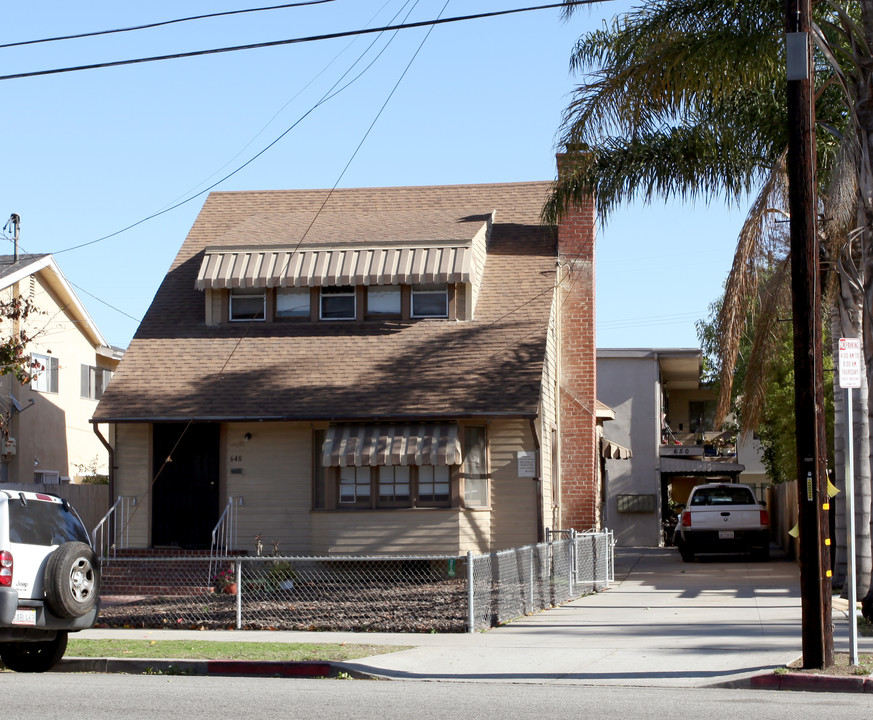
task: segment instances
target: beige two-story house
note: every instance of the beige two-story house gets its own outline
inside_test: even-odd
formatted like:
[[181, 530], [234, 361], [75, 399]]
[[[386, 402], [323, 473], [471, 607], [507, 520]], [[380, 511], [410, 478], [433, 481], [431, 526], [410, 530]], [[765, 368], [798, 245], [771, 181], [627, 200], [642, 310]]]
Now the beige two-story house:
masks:
[[600, 507], [594, 365], [594, 206], [579, 209], [561, 228], [541, 224], [540, 216], [551, 182], [511, 184], [211, 193], [190, 231], [95, 414], [94, 422], [109, 424], [113, 458], [112, 495], [131, 499], [128, 542], [136, 547], [209, 547], [213, 529], [228, 506], [237, 516], [236, 549], [253, 550], [256, 536], [279, 543], [284, 553], [436, 553], [487, 552], [538, 541], [548, 529], [595, 527]]
[[2, 438], [0, 449], [0, 483], [41, 483], [78, 482], [109, 473], [107, 449], [89, 421], [123, 354], [123, 350], [109, 345], [51, 254], [0, 256], [0, 298], [7, 303], [17, 298], [30, 301], [35, 309], [24, 321], [3, 320], [4, 335], [24, 331], [30, 339], [25, 348], [35, 377], [24, 385], [11, 374], [0, 376], [0, 431]]

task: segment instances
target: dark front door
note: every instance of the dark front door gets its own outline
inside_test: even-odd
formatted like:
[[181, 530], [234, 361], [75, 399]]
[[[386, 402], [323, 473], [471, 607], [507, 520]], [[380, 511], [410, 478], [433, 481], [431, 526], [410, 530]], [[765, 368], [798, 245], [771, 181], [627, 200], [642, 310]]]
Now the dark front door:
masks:
[[152, 546], [172, 546], [191, 549], [210, 548], [211, 534], [218, 519], [219, 509], [219, 424], [154, 424], [153, 429], [153, 469], [158, 474], [152, 489]]

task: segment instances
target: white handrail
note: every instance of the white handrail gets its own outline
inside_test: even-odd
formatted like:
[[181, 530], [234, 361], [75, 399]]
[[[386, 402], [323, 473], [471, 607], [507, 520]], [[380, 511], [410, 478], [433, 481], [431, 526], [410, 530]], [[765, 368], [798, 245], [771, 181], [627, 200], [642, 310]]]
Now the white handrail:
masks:
[[135, 504], [135, 498], [119, 496], [116, 501], [93, 530], [91, 534], [93, 548], [101, 558], [108, 558], [110, 554], [114, 557], [118, 549], [128, 548], [130, 507]]
[[237, 511], [237, 504], [234, 497], [228, 497], [227, 504], [212, 532], [209, 575], [211, 579], [213, 572], [213, 559], [219, 557], [226, 557], [232, 549], [236, 549], [237, 541], [237, 525], [236, 521]]

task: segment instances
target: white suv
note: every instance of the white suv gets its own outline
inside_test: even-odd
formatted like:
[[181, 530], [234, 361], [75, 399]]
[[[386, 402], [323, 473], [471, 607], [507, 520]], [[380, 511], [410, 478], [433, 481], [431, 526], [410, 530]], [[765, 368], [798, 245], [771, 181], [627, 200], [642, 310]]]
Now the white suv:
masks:
[[0, 658], [7, 668], [20, 672], [43, 672], [49, 670], [62, 658], [67, 646], [68, 632], [93, 627], [97, 619], [100, 578], [99, 564], [82, 521], [69, 503], [55, 496], [41, 493], [0, 490]]

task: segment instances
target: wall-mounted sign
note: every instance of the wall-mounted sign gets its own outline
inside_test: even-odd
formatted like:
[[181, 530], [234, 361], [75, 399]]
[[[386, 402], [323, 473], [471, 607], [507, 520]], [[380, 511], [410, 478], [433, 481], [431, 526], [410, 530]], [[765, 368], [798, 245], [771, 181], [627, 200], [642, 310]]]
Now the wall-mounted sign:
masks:
[[534, 451], [518, 451], [517, 455], [518, 477], [534, 478], [537, 476], [536, 469], [536, 461], [537, 453]]

